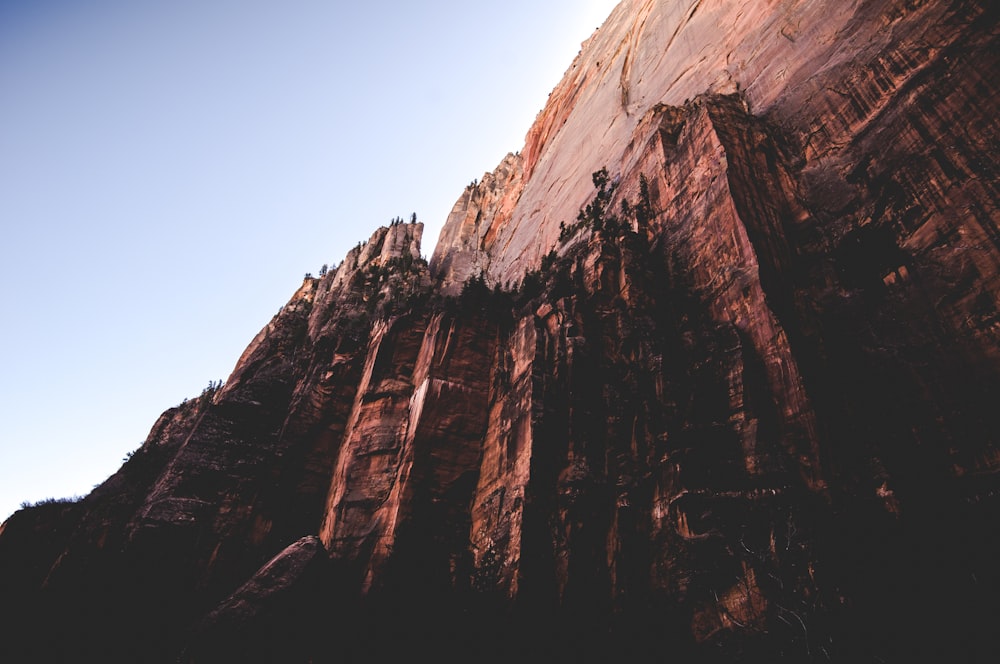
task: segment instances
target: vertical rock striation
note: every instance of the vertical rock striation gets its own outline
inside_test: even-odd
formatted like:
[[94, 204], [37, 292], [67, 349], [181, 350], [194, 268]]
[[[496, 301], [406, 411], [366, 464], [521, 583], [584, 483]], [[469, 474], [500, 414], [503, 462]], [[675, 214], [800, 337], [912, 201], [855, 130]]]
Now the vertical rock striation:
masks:
[[[11, 661], [62, 661], [65, 647], [102, 661], [388, 661], [428, 652], [445, 661], [910, 661], [919, 656], [975, 662], [996, 658], [990, 604], [1000, 590], [1000, 456], [991, 413], [1000, 396], [997, 83], [1000, 72], [996, 8], [969, 0], [822, 2], [624, 0], [588, 40], [529, 131], [524, 148], [465, 189], [450, 214], [428, 266], [420, 257], [421, 224], [397, 224], [378, 230], [329, 274], [307, 281], [247, 348], [226, 384], [166, 412], [123, 469], [79, 503], [44, 505], [16, 513], [0, 530], [0, 590], [10, 637], [0, 641]], [[59, 638], [32, 639], [38, 624]]]

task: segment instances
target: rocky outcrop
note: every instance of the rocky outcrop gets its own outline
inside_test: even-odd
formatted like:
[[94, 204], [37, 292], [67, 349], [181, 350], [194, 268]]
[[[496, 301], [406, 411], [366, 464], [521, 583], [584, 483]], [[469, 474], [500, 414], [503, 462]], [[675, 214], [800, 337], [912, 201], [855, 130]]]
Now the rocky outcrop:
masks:
[[[212, 606], [293, 541], [317, 531], [338, 452], [364, 366], [371, 322], [392, 312], [397, 305], [428, 290], [428, 269], [419, 252], [422, 225], [414, 223], [378, 229], [369, 240], [351, 251], [339, 267], [318, 279], [309, 278], [246, 349], [225, 385], [213, 385], [200, 396], [164, 413], [145, 442], [113, 476], [70, 510], [78, 519], [51, 529], [49, 510], [36, 511], [41, 522], [33, 525], [27, 512], [10, 521], [47, 533], [45, 543], [28, 536], [5, 536], [0, 551], [4, 570], [13, 571], [2, 579], [11, 597], [31, 597], [29, 604], [8, 603], [12, 624], [21, 625], [27, 634], [50, 622], [62, 639], [6, 640], [14, 661], [60, 661], [81, 650], [100, 660], [134, 661], [136, 648], [149, 650], [138, 659], [172, 661], [187, 629]], [[30, 559], [37, 572], [24, 589], [23, 573], [14, 571]]]
[[509, 219], [523, 186], [523, 159], [518, 154], [508, 154], [494, 172], [484, 174], [481, 181], [476, 181], [468, 185], [450, 213], [441, 234], [431, 262], [433, 276], [440, 282], [440, 289], [443, 294], [456, 295], [467, 279], [476, 277], [489, 271], [492, 255], [486, 248], [494, 245], [496, 231]]
[[198, 624], [182, 658], [191, 662], [253, 662], [300, 661], [308, 657], [316, 631], [321, 628], [320, 614], [312, 610], [329, 590], [324, 583], [326, 553], [317, 536], [307, 536], [290, 545], [266, 564]]
[[[329, 273], [307, 281], [249, 346], [226, 383], [165, 413], [144, 444], [112, 478], [78, 503], [45, 505], [17, 513], [0, 530], [0, 593], [13, 637], [0, 640], [8, 660], [61, 661], [65, 644], [102, 661], [389, 661], [431, 652], [444, 661], [820, 661], [992, 660], [997, 648], [989, 606], [999, 590], [1000, 457], [991, 411], [1000, 396], [996, 151], [997, 11], [976, 2], [739, 2], [624, 0], [586, 44], [530, 130], [523, 148], [461, 193], [428, 265], [420, 257], [421, 224], [396, 224], [379, 230]], [[40, 624], [58, 638], [31, 638]]]

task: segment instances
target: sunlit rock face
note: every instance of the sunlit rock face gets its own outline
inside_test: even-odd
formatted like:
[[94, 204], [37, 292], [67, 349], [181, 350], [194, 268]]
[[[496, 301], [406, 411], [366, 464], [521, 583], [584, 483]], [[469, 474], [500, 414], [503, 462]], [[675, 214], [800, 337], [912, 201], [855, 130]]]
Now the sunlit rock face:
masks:
[[[625, 0], [586, 42], [529, 131], [524, 148], [465, 188], [450, 214], [429, 265], [420, 259], [421, 224], [397, 224], [377, 231], [327, 274], [308, 279], [246, 350], [226, 383], [166, 412], [122, 470], [77, 504], [43, 505], [17, 513], [0, 530], [0, 584], [10, 661], [65, 661], [67, 646], [103, 661], [390, 661], [429, 653], [444, 661], [828, 662], [992, 661], [998, 648], [991, 605], [1000, 589], [1000, 456], [992, 413], [1000, 399], [997, 65], [997, 9], [978, 2], [814, 2]], [[34, 638], [39, 624], [60, 638]]]

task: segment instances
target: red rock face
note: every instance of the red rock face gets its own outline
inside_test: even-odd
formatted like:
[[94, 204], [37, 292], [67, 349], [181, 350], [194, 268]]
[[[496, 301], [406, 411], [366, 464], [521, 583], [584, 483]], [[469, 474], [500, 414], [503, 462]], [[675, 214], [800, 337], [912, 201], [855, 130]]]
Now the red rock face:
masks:
[[[12, 660], [59, 660], [67, 642], [104, 661], [254, 661], [390, 660], [431, 652], [441, 660], [614, 661], [911, 661], [927, 654], [944, 661], [985, 661], [997, 650], [989, 604], [999, 590], [1000, 456], [991, 414], [1000, 397], [997, 171], [997, 11], [976, 2], [795, 3], [625, 0], [588, 41], [529, 132], [525, 147], [461, 194], [428, 266], [420, 260], [420, 223], [381, 228], [328, 275], [306, 282], [247, 349], [226, 385], [165, 413], [138, 454], [82, 502], [20, 511], [0, 529], [0, 573], [7, 625], [21, 637], [0, 640]], [[61, 638], [31, 640], [31, 627], [42, 623]]]

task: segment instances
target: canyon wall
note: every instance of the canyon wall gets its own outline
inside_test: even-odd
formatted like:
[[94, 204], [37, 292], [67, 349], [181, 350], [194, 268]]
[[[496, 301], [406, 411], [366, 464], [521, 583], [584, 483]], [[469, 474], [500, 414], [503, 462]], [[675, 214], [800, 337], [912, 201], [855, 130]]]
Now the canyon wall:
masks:
[[998, 9], [977, 1], [866, 0], [861, 2], [624, 0], [590, 37], [528, 132], [525, 147], [461, 192], [428, 264], [420, 258], [421, 223], [379, 229], [329, 273], [307, 281], [247, 348], [226, 384], [166, 412], [122, 469], [83, 500], [18, 511], [0, 529], [1, 649], [14, 661], [62, 661], [70, 656], [108, 661], [386, 661], [426, 653], [445, 661], [905, 662], [919, 657], [975, 662], [996, 658], [993, 602], [1000, 588], [1000, 456], [992, 415], [1000, 396], [1000, 259], [997, 156]]

